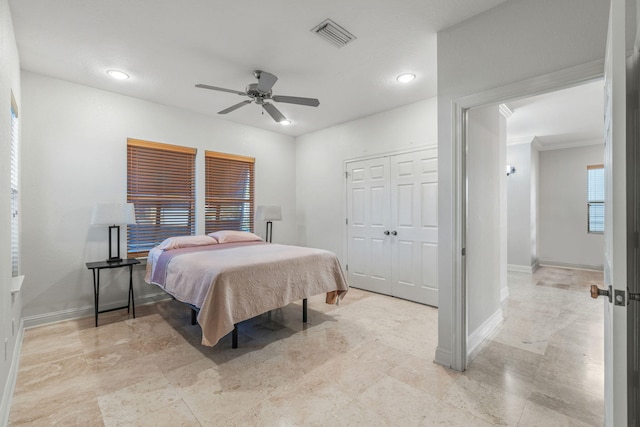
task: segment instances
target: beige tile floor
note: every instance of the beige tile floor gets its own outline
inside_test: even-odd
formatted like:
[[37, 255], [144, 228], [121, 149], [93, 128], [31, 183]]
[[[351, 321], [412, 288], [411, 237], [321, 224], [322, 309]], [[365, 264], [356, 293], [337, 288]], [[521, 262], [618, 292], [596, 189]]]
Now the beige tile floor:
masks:
[[453, 372], [433, 363], [437, 337], [437, 309], [352, 288], [340, 307], [324, 305], [321, 297], [310, 299], [308, 326], [302, 326], [300, 304], [294, 304], [240, 324], [240, 349], [231, 349], [229, 336], [212, 349], [199, 345], [199, 327], [189, 325], [189, 310], [173, 300], [137, 308], [137, 319], [129, 319], [121, 311], [101, 315], [101, 327], [93, 328], [93, 317], [25, 330], [19, 373], [10, 413], [10, 425], [147, 426], [436, 426], [564, 426], [603, 425], [602, 302], [588, 298], [587, 285], [601, 281], [601, 273], [542, 268], [534, 274], [510, 274], [510, 297], [504, 308], [505, 321], [496, 334], [482, 346], [465, 373]]

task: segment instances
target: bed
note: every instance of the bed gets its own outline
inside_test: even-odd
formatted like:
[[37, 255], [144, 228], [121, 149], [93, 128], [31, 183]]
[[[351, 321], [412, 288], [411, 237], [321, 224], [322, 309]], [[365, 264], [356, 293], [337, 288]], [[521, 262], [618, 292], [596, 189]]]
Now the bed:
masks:
[[336, 255], [326, 250], [286, 245], [267, 243], [253, 233], [230, 231], [221, 231], [207, 236], [184, 236], [167, 239], [149, 252], [145, 281], [158, 286], [177, 300], [187, 304], [197, 311], [197, 321], [202, 330], [202, 345], [213, 346], [228, 333], [233, 332], [233, 348], [237, 347], [237, 323], [296, 301], [303, 300], [306, 322], [306, 299], [314, 295], [326, 294], [326, 303], [338, 304], [348, 290], [348, 285]]

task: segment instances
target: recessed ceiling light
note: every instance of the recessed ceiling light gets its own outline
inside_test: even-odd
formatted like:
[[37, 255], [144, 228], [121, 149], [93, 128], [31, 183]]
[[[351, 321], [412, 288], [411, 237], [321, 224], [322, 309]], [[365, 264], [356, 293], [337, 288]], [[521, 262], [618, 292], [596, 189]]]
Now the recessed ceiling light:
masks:
[[279, 122], [282, 125], [287, 126], [292, 124], [293, 123], [289, 120], [286, 119]]
[[398, 75], [396, 79], [399, 82], [403, 83], [407, 83], [415, 79], [416, 75], [411, 73], [403, 73], [405, 74]]
[[129, 75], [121, 71], [117, 70], [108, 70], [107, 73], [110, 76], [115, 79], [120, 80], [125, 80], [129, 78]]

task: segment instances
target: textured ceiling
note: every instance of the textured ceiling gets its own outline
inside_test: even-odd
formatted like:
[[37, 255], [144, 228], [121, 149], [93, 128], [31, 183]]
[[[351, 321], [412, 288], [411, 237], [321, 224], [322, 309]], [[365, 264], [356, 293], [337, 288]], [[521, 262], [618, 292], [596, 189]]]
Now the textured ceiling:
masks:
[[[73, 82], [221, 118], [239, 123], [296, 136], [428, 98], [436, 95], [436, 32], [500, 4], [505, 0], [328, 0], [314, 2], [301, 0], [239, 1], [205, 0], [64, 0], [9, 0], [22, 69]], [[244, 99], [235, 94], [198, 89], [193, 85], [201, 83], [242, 91], [254, 81], [253, 69], [261, 69], [279, 76], [273, 94], [320, 98], [320, 106], [316, 108], [281, 103], [275, 104], [294, 124], [286, 127], [275, 123], [259, 106], [252, 104], [223, 116], [215, 113]], [[343, 48], [335, 48], [309, 30], [329, 17], [358, 38]], [[116, 81], [105, 75], [108, 68], [126, 71], [132, 77], [125, 81]], [[394, 78], [402, 72], [413, 72], [418, 76], [411, 84], [401, 85]]]

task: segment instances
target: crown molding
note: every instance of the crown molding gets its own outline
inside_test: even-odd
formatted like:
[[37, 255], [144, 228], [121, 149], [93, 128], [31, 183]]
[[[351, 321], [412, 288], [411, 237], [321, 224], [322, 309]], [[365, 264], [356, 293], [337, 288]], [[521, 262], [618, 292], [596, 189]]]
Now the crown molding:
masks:
[[499, 104], [499, 112], [507, 119], [513, 115], [514, 111], [509, 108], [506, 104]]
[[598, 138], [592, 139], [583, 139], [570, 141], [554, 142], [543, 142], [538, 136], [523, 137], [510, 139], [507, 142], [507, 146], [513, 146], [523, 144], [531, 144], [532, 147], [538, 151], [548, 151], [561, 149], [576, 148], [597, 145], [603, 144], [603, 140]]
[[531, 144], [534, 140], [537, 137], [533, 136], [526, 136], [528, 137], [512, 138], [507, 140], [507, 146], [510, 146], [524, 144]]
[[507, 140], [507, 146], [511, 146], [525, 144], [530, 144], [532, 148], [538, 151], [543, 150], [543, 145], [538, 137], [534, 136], [528, 136], [526, 137], [515, 138]]
[[539, 151], [550, 151], [554, 150], [563, 149], [577, 148], [598, 145], [603, 145], [604, 141], [601, 139], [588, 139], [586, 140], [581, 140], [567, 141], [556, 143], [539, 143], [540, 146]]

